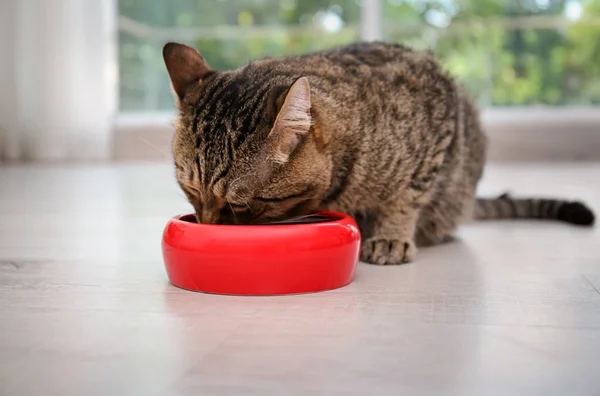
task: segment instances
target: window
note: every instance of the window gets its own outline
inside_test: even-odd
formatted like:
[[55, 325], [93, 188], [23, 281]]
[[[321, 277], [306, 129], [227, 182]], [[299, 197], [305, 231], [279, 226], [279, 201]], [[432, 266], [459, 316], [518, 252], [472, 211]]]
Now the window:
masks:
[[583, 105], [600, 104], [600, 1], [594, 0], [386, 0], [384, 8], [384, 36], [391, 41], [408, 43], [419, 49], [433, 49], [449, 70], [454, 73], [483, 106]]
[[586, 105], [600, 104], [600, 7], [600, 2], [595, 0], [216, 0], [119, 0], [119, 14], [120, 107], [122, 112], [153, 112], [172, 109], [173, 103], [161, 53], [163, 44], [174, 39], [196, 47], [215, 69], [235, 68], [253, 59], [313, 51], [351, 42], [361, 38], [361, 21], [366, 14], [362, 8], [382, 10], [371, 24], [379, 24], [382, 38], [389, 41], [406, 43], [418, 49], [433, 51], [483, 106]]
[[120, 16], [120, 104], [122, 112], [163, 110], [172, 108], [173, 101], [162, 57], [162, 47], [166, 41], [178, 41], [196, 47], [212, 67], [218, 70], [238, 67], [251, 60], [264, 57], [303, 53], [335, 46], [355, 41], [359, 38], [360, 8], [356, 0], [222, 0], [218, 1], [194, 0], [121, 0], [119, 4]]

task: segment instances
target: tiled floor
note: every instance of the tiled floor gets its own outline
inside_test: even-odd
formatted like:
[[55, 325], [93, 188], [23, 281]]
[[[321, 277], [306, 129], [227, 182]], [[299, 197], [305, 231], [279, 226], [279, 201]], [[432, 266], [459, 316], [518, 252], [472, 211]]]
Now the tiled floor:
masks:
[[[464, 225], [457, 243], [422, 250], [413, 264], [395, 267], [360, 265], [354, 284], [333, 292], [287, 297], [246, 298], [197, 294], [176, 289], [167, 283], [160, 252], [161, 230], [169, 217], [189, 209], [177, 190], [168, 167], [148, 164], [135, 166], [41, 167], [0, 167], [0, 396], [56, 395], [412, 395], [600, 395], [600, 231], [561, 224], [513, 222]], [[513, 192], [582, 197], [600, 212], [600, 164], [575, 165], [519, 165], [490, 167], [481, 191], [495, 194], [508, 187]]]

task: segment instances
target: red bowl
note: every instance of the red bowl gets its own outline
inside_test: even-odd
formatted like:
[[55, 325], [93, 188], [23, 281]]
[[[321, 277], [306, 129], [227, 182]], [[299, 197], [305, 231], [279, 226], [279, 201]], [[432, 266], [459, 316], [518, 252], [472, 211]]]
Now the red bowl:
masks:
[[360, 246], [360, 234], [356, 223], [349, 215], [333, 212], [318, 212], [331, 219], [323, 222], [299, 224], [243, 225], [205, 225], [196, 223], [194, 215], [176, 216], [169, 221], [163, 233], [162, 248], [167, 274], [172, 284], [183, 289], [208, 293], [238, 295], [270, 295], [293, 294], [323, 291], [343, 287], [352, 281], [359, 258]]

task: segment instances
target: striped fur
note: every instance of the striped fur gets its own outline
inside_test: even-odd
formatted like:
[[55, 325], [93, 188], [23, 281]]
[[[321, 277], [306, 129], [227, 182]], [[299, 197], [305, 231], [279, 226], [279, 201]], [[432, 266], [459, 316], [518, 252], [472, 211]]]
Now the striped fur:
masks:
[[179, 111], [173, 149], [177, 179], [195, 209], [199, 221], [206, 223], [262, 223], [311, 212], [320, 208], [349, 213], [357, 219], [363, 236], [362, 260], [377, 264], [399, 264], [413, 260], [418, 246], [438, 244], [448, 240], [462, 219], [474, 211], [478, 219], [547, 217], [579, 224], [592, 224], [594, 215], [580, 203], [516, 200], [505, 197], [491, 200], [475, 199], [475, 190], [482, 175], [486, 154], [486, 138], [481, 129], [477, 110], [464, 92], [430, 55], [416, 52], [403, 46], [380, 43], [360, 43], [307, 55], [260, 60], [233, 71], [214, 71], [194, 49], [178, 44], [165, 45], [164, 57], [172, 82]]
[[475, 219], [482, 220], [507, 219], [535, 219], [556, 220], [578, 225], [589, 226], [594, 224], [595, 218], [593, 212], [582, 203], [556, 199], [540, 198], [515, 199], [506, 193], [496, 198], [477, 198], [474, 214]]

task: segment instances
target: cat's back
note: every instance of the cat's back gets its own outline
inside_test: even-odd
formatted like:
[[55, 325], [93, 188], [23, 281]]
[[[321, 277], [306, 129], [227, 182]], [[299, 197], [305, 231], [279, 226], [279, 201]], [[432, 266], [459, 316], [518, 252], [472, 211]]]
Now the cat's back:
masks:
[[448, 75], [437, 60], [429, 54], [413, 50], [402, 45], [377, 42], [362, 42], [304, 55], [266, 59], [251, 63], [248, 71], [254, 81], [262, 81], [266, 84], [290, 84], [296, 79], [302, 76], [308, 77], [312, 89], [321, 96], [347, 103], [360, 99], [363, 107], [380, 107], [379, 99], [384, 97], [397, 103], [403, 102], [410, 96], [414, 100], [437, 100], [436, 97], [449, 97], [455, 94], [454, 80]]
[[361, 42], [323, 51], [296, 57], [298, 62], [313, 63], [318, 66], [329, 64], [352, 68], [361, 67], [376, 68], [387, 67], [403, 60], [407, 57], [414, 55], [414, 51], [401, 45], [377, 42]]
[[268, 73], [273, 77], [279, 75], [299, 75], [347, 80], [357, 79], [364, 80], [365, 76], [383, 78], [402, 72], [410, 71], [413, 66], [422, 63], [427, 63], [433, 61], [425, 54], [421, 54], [401, 45], [377, 42], [361, 42], [331, 49], [302, 55], [265, 59], [251, 63], [248, 67], [252, 68], [255, 73]]

